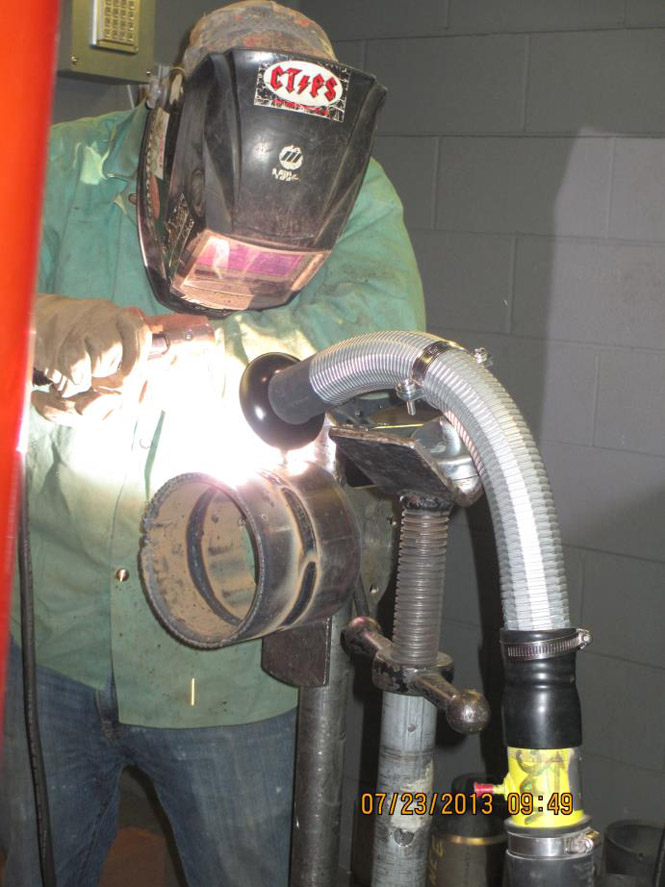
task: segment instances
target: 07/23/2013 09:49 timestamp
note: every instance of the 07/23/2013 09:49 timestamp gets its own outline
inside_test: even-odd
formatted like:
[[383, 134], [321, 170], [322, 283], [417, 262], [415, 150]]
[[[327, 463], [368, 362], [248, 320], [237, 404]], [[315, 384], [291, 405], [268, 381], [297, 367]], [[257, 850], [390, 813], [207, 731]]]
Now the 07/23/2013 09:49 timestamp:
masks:
[[[405, 815], [463, 815], [467, 813], [485, 815], [493, 814], [495, 807], [495, 800], [493, 794], [485, 793], [479, 796], [460, 793], [445, 793], [403, 792], [399, 793], [365, 792], [360, 796], [360, 811], [362, 815], [382, 815], [383, 813]], [[530, 815], [535, 812], [541, 813], [547, 811], [565, 816], [573, 813], [574, 806], [572, 793], [554, 793], [547, 797], [525, 793], [508, 793], [504, 797], [508, 815]]]

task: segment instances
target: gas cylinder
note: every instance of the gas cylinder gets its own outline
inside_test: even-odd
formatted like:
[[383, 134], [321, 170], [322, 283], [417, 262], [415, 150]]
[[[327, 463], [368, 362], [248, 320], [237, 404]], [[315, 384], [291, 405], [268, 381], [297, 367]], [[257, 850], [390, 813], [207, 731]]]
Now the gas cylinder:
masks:
[[442, 793], [440, 807], [433, 824], [428, 860], [427, 887], [501, 887], [503, 880], [503, 865], [506, 842], [502, 816], [495, 799], [491, 805], [480, 803], [473, 793], [473, 781], [488, 782], [487, 778], [479, 774], [463, 774], [453, 781], [450, 793]]

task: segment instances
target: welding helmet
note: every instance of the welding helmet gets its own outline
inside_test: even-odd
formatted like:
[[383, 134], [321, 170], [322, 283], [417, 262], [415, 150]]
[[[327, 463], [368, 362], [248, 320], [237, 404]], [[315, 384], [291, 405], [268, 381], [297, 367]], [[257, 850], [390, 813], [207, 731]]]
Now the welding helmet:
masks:
[[[272, 308], [284, 304], [311, 279], [330, 253], [349, 216], [369, 161], [377, 114], [386, 92], [372, 76], [338, 63], [317, 32], [314, 40], [302, 36], [301, 16], [276, 4], [252, 0], [220, 10], [221, 15], [237, 7], [266, 12], [273, 29], [262, 32], [243, 26], [244, 43], [217, 53], [200, 46], [193, 71], [175, 68], [148, 115], [139, 170], [138, 213], [141, 249], [156, 299], [173, 310], [223, 316], [235, 310]], [[289, 26], [294, 26], [299, 40], [282, 40], [274, 25], [275, 10], [286, 12]], [[266, 41], [280, 46], [264, 48]]]

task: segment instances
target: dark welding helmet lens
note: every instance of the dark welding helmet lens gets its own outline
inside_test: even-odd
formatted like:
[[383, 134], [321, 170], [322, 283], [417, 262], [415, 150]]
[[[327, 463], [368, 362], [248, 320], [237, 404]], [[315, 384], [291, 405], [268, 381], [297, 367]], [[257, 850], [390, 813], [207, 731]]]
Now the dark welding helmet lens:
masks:
[[180, 263], [173, 286], [186, 302], [212, 310], [226, 309], [241, 310], [248, 308], [260, 309], [273, 307], [280, 293], [290, 294], [298, 291], [311, 279], [327, 257], [328, 252], [281, 250], [263, 247], [227, 237], [205, 230], [198, 238], [190, 261], [186, 264]]

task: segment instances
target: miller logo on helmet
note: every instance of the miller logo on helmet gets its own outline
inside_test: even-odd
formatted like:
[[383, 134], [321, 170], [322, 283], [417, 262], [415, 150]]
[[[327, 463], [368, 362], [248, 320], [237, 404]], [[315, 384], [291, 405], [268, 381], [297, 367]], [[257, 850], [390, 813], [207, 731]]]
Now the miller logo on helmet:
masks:
[[301, 149], [294, 145], [288, 145], [281, 150], [279, 156], [279, 160], [282, 167], [289, 170], [299, 169], [303, 162], [303, 154]]
[[318, 115], [339, 122], [343, 122], [349, 78], [349, 70], [334, 64], [325, 65], [303, 60], [285, 59], [261, 67], [258, 77], [254, 103], [302, 113]]

